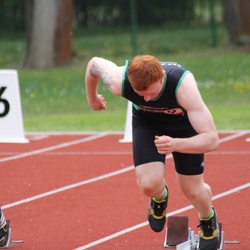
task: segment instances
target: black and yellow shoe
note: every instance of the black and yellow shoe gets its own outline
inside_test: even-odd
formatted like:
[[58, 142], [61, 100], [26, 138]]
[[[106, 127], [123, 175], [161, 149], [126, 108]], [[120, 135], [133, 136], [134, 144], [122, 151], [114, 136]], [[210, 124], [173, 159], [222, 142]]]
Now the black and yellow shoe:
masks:
[[219, 246], [220, 234], [219, 227], [217, 219], [217, 215], [213, 207], [214, 214], [213, 216], [205, 220], [200, 220], [200, 225], [197, 227], [200, 227], [200, 234], [199, 245], [198, 249], [201, 250], [217, 250]]
[[6, 225], [0, 229], [0, 248], [5, 247], [7, 243], [8, 239], [8, 226]]
[[[148, 209], [148, 221], [150, 226], [153, 231], [157, 232], [161, 232], [163, 229], [165, 225], [166, 219], [166, 210], [168, 202], [168, 194], [164, 201], [157, 201], [153, 198], [151, 198]], [[166, 188], [168, 192], [168, 188], [166, 186]]]

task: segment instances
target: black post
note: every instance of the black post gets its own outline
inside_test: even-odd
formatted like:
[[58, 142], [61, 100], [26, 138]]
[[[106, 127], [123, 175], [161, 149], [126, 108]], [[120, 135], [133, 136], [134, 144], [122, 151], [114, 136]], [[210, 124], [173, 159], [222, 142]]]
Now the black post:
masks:
[[132, 52], [133, 56], [137, 55], [137, 24], [136, 7], [136, 0], [130, 0], [131, 19], [131, 38]]

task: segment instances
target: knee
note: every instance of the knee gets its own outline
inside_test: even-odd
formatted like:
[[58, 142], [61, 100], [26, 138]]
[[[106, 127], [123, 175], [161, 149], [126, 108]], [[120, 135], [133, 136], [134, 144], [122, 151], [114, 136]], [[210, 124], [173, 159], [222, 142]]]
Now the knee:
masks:
[[203, 185], [194, 186], [190, 186], [192, 187], [182, 189], [183, 194], [185, 195], [188, 200], [194, 202], [200, 200], [202, 196], [203, 197], [211, 198], [211, 190], [210, 188], [207, 184], [203, 183]]
[[199, 189], [190, 189], [188, 190], [182, 190], [182, 191], [186, 198], [190, 201], [194, 201], [199, 200], [199, 198], [201, 194], [201, 190]]
[[149, 197], [161, 197], [158, 195], [161, 195], [165, 187], [164, 172], [164, 164], [161, 162], [152, 162], [150, 163], [144, 164], [136, 167], [136, 172], [137, 182], [139, 187], [143, 194]]
[[156, 192], [158, 192], [159, 187], [162, 185], [162, 179], [152, 178], [149, 176], [143, 176], [145, 177], [141, 177], [137, 178], [137, 183], [139, 187], [143, 194], [149, 197], [154, 197]]

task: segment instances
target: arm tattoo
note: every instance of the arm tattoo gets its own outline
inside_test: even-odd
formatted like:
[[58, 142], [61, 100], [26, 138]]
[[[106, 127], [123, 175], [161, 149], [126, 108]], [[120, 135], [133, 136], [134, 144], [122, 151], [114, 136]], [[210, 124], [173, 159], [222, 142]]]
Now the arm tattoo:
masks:
[[111, 77], [112, 78], [110, 74], [102, 68], [102, 65], [95, 62], [94, 62], [91, 68], [90, 69], [90, 74], [94, 77], [100, 77], [108, 89], [110, 88], [111, 84], [110, 79], [111, 81]]

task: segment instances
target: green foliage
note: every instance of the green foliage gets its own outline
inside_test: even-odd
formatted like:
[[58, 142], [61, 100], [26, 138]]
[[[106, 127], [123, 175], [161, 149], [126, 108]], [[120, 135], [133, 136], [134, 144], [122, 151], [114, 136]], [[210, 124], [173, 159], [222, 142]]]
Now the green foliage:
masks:
[[23, 0], [19, 1], [13, 0], [1, 0], [0, 3], [0, 23], [1, 31], [10, 32], [24, 31], [25, 29], [25, 19], [24, 2]]
[[197, 6], [196, 0], [159, 0], [155, 1], [149, 0], [121, 0], [117, 1], [109, 0], [88, 0], [84, 1], [78, 0], [74, 0], [75, 10], [75, 18], [77, 22], [78, 27], [83, 27], [97, 25], [110, 25], [114, 26], [119, 25], [126, 26], [126, 27], [130, 26], [131, 10], [131, 2], [134, 1], [134, 6], [137, 18], [139, 25], [161, 25], [167, 22], [189, 22], [196, 19], [195, 10], [196, 4]]
[[[174, 22], [185, 23], [201, 19], [203, 17], [207, 14], [208, 9], [207, 4], [200, 4], [205, 1], [199, 0], [158, 0], [154, 1], [150, 0], [134, 0], [137, 19], [140, 25], [161, 25], [167, 22]], [[108, 25], [115, 26], [120, 25], [128, 27], [130, 26], [131, 12], [131, 0], [121, 0], [117, 1], [109, 0], [72, 0], [74, 12], [73, 14], [74, 18], [74, 25], [78, 27], [90, 27], [94, 25]], [[33, 7], [33, 1], [29, 0], [0, 0], [0, 23], [1, 31], [10, 32], [25, 32], [25, 18], [33, 12], [29, 9]], [[220, 3], [216, 3], [216, 6], [220, 6]]]
[[[123, 130], [125, 123], [127, 103], [125, 99], [111, 95], [103, 84], [100, 84], [99, 92], [104, 95], [108, 103], [107, 111], [95, 112], [91, 111], [87, 103], [84, 82], [85, 71], [88, 60], [93, 56], [100, 56], [112, 60], [119, 65], [123, 65], [125, 60], [132, 58], [129, 30], [116, 28], [95, 28], [78, 30], [73, 33], [73, 46], [75, 53], [73, 63], [70, 67], [41, 70], [29, 70], [21, 68], [21, 62], [24, 56], [25, 48], [25, 42], [24, 38], [6, 39], [0, 44], [0, 62], [1, 68], [18, 68], [25, 130], [29, 131], [85, 131], [96, 130], [100, 131], [111, 130]], [[249, 72], [250, 64], [249, 55], [246, 51], [234, 50], [226, 46], [226, 33], [224, 27], [218, 27], [218, 45], [215, 49], [210, 47], [210, 29], [206, 26], [180, 27], [172, 25], [167, 27], [140, 29], [138, 35], [138, 49], [140, 54], [153, 54], [161, 60], [178, 62], [193, 72], [196, 78], [203, 97], [214, 117], [218, 129], [249, 129], [250, 105], [250, 79]]]

